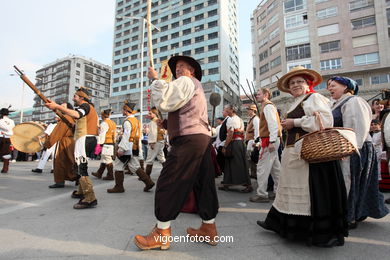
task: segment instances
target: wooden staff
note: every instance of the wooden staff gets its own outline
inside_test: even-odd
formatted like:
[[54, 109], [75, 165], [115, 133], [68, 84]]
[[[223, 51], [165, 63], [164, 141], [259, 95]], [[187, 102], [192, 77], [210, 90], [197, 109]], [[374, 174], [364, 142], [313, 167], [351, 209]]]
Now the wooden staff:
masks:
[[147, 3], [147, 19], [146, 17], [147, 25], [148, 51], [149, 61], [150, 67], [154, 68], [153, 54], [152, 37], [151, 18], [151, 4], [152, 6], [151, 0], [148, 0]]
[[[46, 103], [50, 102], [49, 101], [40, 91], [28, 78], [22, 71], [15, 66], [14, 67], [16, 72], [20, 77], [36, 94]], [[53, 111], [58, 115], [65, 124], [73, 131], [74, 129], [74, 125], [66, 119], [62, 113], [58, 110]]]

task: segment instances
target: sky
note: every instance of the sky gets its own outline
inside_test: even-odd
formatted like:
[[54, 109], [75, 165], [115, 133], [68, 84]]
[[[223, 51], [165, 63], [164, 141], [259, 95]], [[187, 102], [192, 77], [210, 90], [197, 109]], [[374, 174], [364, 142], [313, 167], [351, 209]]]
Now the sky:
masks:
[[[0, 30], [1, 34], [0, 47], [0, 108], [12, 104], [12, 109], [29, 108], [33, 106], [33, 91], [26, 86], [23, 93], [23, 81], [14, 73], [13, 64], [22, 69], [31, 81], [35, 83], [35, 72], [47, 64], [71, 54], [79, 55], [96, 60], [105, 64], [112, 65], [112, 53], [114, 22], [115, 0], [9, 0], [0, 2], [0, 9], [3, 13], [0, 17]], [[252, 80], [252, 62], [250, 26], [250, 17], [261, 0], [238, 0], [239, 48], [240, 80], [243, 85], [246, 79]]]

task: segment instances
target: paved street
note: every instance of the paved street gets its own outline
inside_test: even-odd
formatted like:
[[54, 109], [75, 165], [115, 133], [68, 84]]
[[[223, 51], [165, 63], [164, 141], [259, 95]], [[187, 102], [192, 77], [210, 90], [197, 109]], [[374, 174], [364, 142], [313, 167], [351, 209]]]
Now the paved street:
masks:
[[[76, 210], [71, 209], [76, 200], [70, 198], [71, 191], [76, 187], [69, 182], [64, 189], [49, 189], [48, 185], [53, 184], [53, 177], [50, 173], [50, 162], [42, 174], [35, 174], [30, 171], [38, 164], [34, 162], [19, 162], [11, 164], [10, 173], [0, 175], [0, 259], [149, 259], [242, 259], [246, 258], [269, 259], [388, 259], [390, 251], [390, 216], [380, 220], [369, 219], [360, 225], [358, 229], [351, 232], [344, 247], [327, 249], [307, 246], [301, 243], [288, 242], [273, 233], [264, 231], [256, 225], [256, 220], [264, 219], [271, 204], [258, 204], [247, 201], [250, 195], [233, 192], [218, 191], [220, 206], [220, 212], [217, 218], [217, 226], [220, 235], [233, 236], [234, 242], [219, 244], [215, 247], [197, 243], [173, 243], [168, 251], [155, 250], [142, 252], [132, 243], [135, 233], [147, 234], [156, 222], [153, 211], [153, 192], [143, 193], [143, 183], [138, 181], [136, 176], [126, 175], [125, 182], [126, 192], [121, 194], [107, 194], [106, 189], [114, 185], [112, 181], [97, 180], [92, 177], [98, 202], [96, 209]], [[181, 214], [171, 227], [173, 235], [185, 235], [185, 229], [189, 226], [199, 227], [200, 221], [195, 214]], [[90, 170], [96, 170], [99, 162], [90, 161]], [[155, 167], [152, 175], [153, 179], [157, 179], [160, 167]]]

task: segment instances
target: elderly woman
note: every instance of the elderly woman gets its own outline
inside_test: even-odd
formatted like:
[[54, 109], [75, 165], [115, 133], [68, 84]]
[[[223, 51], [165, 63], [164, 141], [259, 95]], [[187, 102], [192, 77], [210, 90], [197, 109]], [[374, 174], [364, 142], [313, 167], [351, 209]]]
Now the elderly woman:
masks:
[[381, 218], [388, 214], [388, 210], [384, 204], [384, 196], [379, 192], [378, 181], [378, 166], [376, 162], [376, 156], [373, 144], [369, 133], [372, 115], [371, 114], [371, 108], [367, 102], [361, 98], [356, 96], [359, 89], [357, 83], [352, 79], [345, 77], [334, 76], [329, 79], [327, 83], [327, 88], [333, 100], [332, 111], [334, 119], [334, 126], [352, 128], [355, 132], [360, 155], [354, 154], [341, 162], [342, 169], [348, 195], [348, 214], [349, 228], [357, 228], [357, 221], [361, 221], [368, 217]]
[[[224, 146], [222, 150], [225, 156], [225, 160], [223, 180], [223, 186], [219, 187], [220, 191], [221, 190], [229, 191], [231, 186], [239, 185], [243, 185], [245, 188], [239, 191], [244, 193], [248, 193], [253, 191], [248, 171], [248, 166], [246, 158], [246, 150], [244, 142], [244, 124], [241, 118], [236, 115], [237, 107], [229, 104], [223, 108], [229, 117], [226, 124], [227, 134]], [[230, 156], [226, 151], [230, 149], [231, 153]]]
[[286, 145], [282, 155], [282, 173], [280, 178], [275, 200], [265, 220], [256, 222], [265, 229], [271, 230], [288, 239], [295, 240], [303, 240], [309, 245], [324, 247], [340, 246], [344, 244], [344, 237], [348, 235], [346, 212], [347, 206], [347, 196], [339, 161], [334, 161], [319, 163], [308, 163], [300, 158], [300, 152], [294, 145], [297, 140], [305, 134], [319, 130], [319, 126], [315, 114], [319, 114], [323, 122], [324, 127], [331, 127], [333, 123], [332, 113], [329, 107], [329, 100], [323, 96], [313, 91], [313, 87], [321, 83], [322, 77], [315, 71], [299, 66], [294, 68], [280, 79], [277, 84], [279, 90], [289, 93], [294, 97], [294, 102], [287, 114], [287, 118], [280, 123], [287, 132]]

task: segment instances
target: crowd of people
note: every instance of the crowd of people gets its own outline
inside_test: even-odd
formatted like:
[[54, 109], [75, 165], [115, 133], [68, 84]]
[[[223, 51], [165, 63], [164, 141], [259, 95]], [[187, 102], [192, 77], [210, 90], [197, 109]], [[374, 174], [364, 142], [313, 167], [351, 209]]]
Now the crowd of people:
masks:
[[[101, 124], [86, 88], [79, 88], [73, 98], [76, 109], [67, 103], [60, 105], [51, 100], [45, 104], [50, 109], [60, 111], [66, 116], [38, 139], [45, 150], [35, 172], [42, 172], [42, 162], [54, 153], [53, 173], [55, 183], [49, 188], [63, 188], [66, 180], [78, 182], [78, 190], [73, 191], [70, 197], [80, 199], [73, 207], [77, 209], [93, 208], [98, 204], [88, 172], [88, 156], [97, 147], [101, 148], [99, 169], [91, 174], [96, 178], [116, 182], [108, 193], [125, 193], [124, 180], [126, 172], [135, 173], [144, 184], [143, 192], [149, 192], [155, 187], [155, 207], [156, 224], [148, 235], [136, 235], [133, 242], [142, 250], [155, 248], [168, 249], [170, 245], [169, 240], [157, 238], [171, 235], [171, 221], [175, 220], [185, 206], [194, 208], [202, 220], [199, 228], [187, 228], [188, 236], [209, 236], [208, 244], [216, 245], [217, 230], [215, 221], [219, 207], [217, 191], [249, 193], [248, 200], [253, 203], [273, 203], [266, 217], [256, 223], [264, 229], [275, 232], [286, 239], [303, 241], [307, 244], [322, 247], [342, 246], [350, 230], [355, 228], [368, 217], [380, 219], [390, 212], [384, 203], [390, 203], [379, 190], [381, 175], [381, 160], [386, 160], [385, 166], [389, 168], [390, 146], [389, 98], [373, 100], [371, 106], [359, 96], [359, 87], [355, 80], [340, 76], [333, 76], [326, 82], [330, 99], [314, 91], [314, 87], [323, 81], [322, 76], [316, 71], [299, 66], [292, 69], [277, 81], [278, 89], [291, 95], [293, 102], [286, 115], [281, 115], [268, 88], [258, 88], [254, 102], [246, 109], [250, 120], [245, 124], [238, 114], [238, 107], [233, 104], [225, 104], [222, 117], [216, 119], [218, 126], [211, 129], [207, 113], [207, 103], [201, 83], [202, 71], [200, 64], [189, 56], [174, 56], [167, 62], [175, 79], [169, 83], [158, 78], [158, 73], [150, 67], [147, 76], [151, 80], [152, 98], [155, 105], [148, 113], [149, 122], [147, 128], [142, 127], [135, 115], [137, 111], [135, 103], [125, 102], [122, 108], [124, 119], [119, 135], [116, 124], [110, 119], [111, 109], [101, 111]], [[321, 130], [320, 123], [326, 128], [339, 127], [351, 129], [348, 138], [357, 150], [351, 156], [318, 162], [310, 162], [302, 159], [299, 142], [305, 135]], [[9, 139], [12, 134], [13, 122], [7, 116], [10, 110], [3, 108], [1, 112], [0, 127], [1, 132], [0, 143], [4, 165], [2, 173], [8, 172], [10, 158]], [[151, 178], [152, 169], [157, 160], [163, 165], [156, 184]], [[216, 185], [216, 178], [222, 174], [222, 182]], [[161, 112], [169, 114], [167, 119], [162, 119]]]

